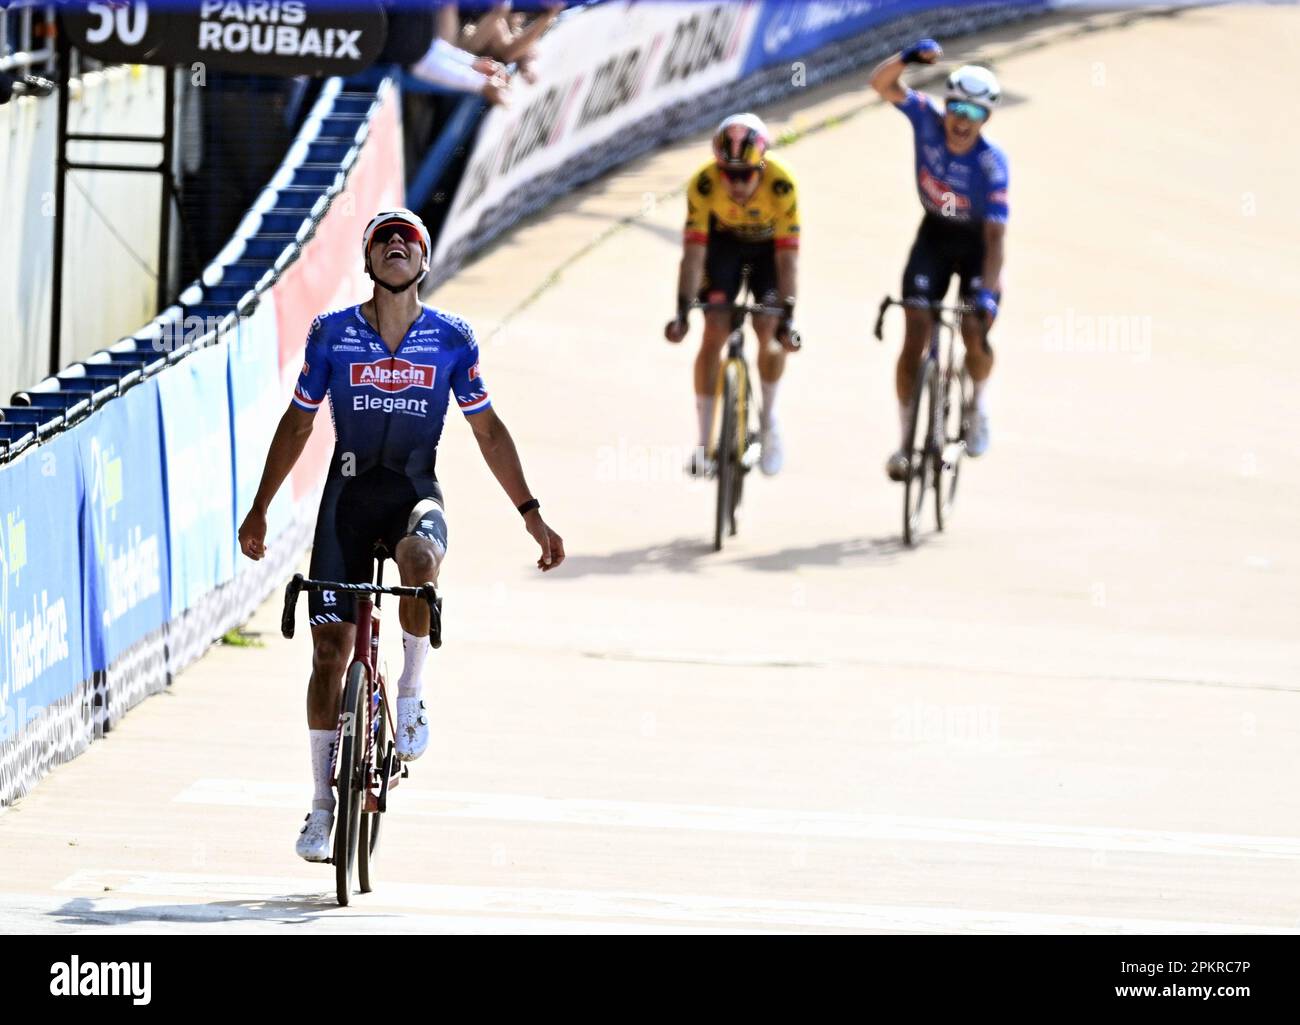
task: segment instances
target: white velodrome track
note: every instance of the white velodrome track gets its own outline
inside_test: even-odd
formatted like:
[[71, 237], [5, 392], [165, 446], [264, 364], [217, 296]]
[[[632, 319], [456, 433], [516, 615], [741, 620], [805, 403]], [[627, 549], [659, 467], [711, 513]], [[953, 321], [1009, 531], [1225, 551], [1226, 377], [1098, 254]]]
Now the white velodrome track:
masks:
[[[522, 448], [531, 482], [571, 553], [562, 571], [541, 579], [529, 542], [453, 412], [440, 462], [452, 524], [445, 648], [432, 658], [432, 749], [393, 799], [374, 894], [334, 907], [331, 870], [298, 862], [291, 847], [310, 792], [302, 705], [309, 644], [280, 640], [274, 601], [253, 620], [264, 649], [218, 648], [0, 819], [0, 931], [812, 931], [1264, 931], [1300, 929], [1300, 689], [1297, 401], [1295, 140], [1283, 113], [1300, 59], [1300, 10], [1276, 8], [1193, 9], [1173, 16], [1080, 15], [950, 46], [950, 58], [994, 57], [1011, 99], [990, 132], [1011, 153], [1013, 210], [990, 455], [968, 468], [954, 529], [909, 553], [898, 549], [899, 495], [881, 471], [897, 429], [891, 382], [898, 323], [888, 347], [868, 339], [868, 308], [896, 283], [917, 219], [907, 122], [863, 93], [861, 75], [767, 112], [778, 125], [808, 126], [850, 114], [786, 148], [803, 190], [802, 325], [808, 348], [792, 361], [782, 401], [788, 470], [750, 490], [741, 535], [719, 556], [707, 549], [713, 492], [679, 477], [679, 451], [693, 436], [688, 351], [658, 338], [672, 298], [684, 182], [705, 154], [696, 138], [598, 182], [505, 239], [434, 299], [472, 319], [483, 340], [485, 378]], [[1136, 317], [1130, 335], [1097, 342], [1096, 317]]]

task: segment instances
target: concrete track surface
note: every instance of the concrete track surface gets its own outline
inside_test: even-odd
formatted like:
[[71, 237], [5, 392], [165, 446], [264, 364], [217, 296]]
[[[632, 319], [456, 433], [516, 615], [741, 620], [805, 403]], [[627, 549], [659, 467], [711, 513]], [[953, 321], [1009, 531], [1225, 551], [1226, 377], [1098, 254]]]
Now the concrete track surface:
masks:
[[[300, 863], [291, 848], [310, 794], [303, 702], [309, 643], [279, 639], [274, 601], [250, 623], [264, 647], [220, 647], [0, 818], [0, 931], [834, 931], [1093, 932], [1293, 931], [1300, 928], [1300, 799], [1293, 781], [1300, 740], [1300, 544], [1296, 540], [1299, 347], [1291, 308], [1300, 283], [1294, 137], [1281, 106], [1300, 60], [1300, 10], [1232, 7], [1163, 14], [1082, 14], [953, 44], [949, 59], [994, 59], [1011, 97], [989, 132], [1012, 156], [1012, 214], [990, 454], [966, 468], [955, 524], [908, 552], [899, 545], [901, 496], [881, 470], [897, 433], [891, 379], [900, 321], [885, 346], [869, 338], [870, 310], [896, 283], [918, 218], [906, 121], [867, 94], [860, 74], [763, 113], [803, 134], [782, 151], [798, 177], [805, 228], [800, 319], [807, 350], [792, 359], [781, 402], [788, 467], [777, 479], [751, 478], [739, 536], [719, 555], [710, 551], [712, 489], [679, 473], [693, 430], [690, 348], [665, 345], [687, 178], [707, 154], [697, 137], [593, 184], [505, 238], [434, 298], [477, 325], [494, 402], [518, 439], [532, 484], [571, 553], [563, 570], [542, 578], [529, 540], [452, 412], [440, 464], [452, 527], [445, 647], [431, 658], [432, 748], [392, 800], [374, 893], [335, 908], [332, 869]], [[385, 645], [393, 665], [400, 655], [392, 616]]]

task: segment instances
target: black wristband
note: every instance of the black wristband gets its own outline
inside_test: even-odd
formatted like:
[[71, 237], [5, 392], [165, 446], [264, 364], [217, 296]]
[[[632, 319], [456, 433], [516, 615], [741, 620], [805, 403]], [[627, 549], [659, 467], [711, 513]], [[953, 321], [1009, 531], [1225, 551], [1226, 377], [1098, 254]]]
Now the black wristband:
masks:
[[516, 507], [521, 515], [525, 515], [530, 512], [540, 508], [540, 502], [535, 498], [531, 498]]
[[677, 300], [677, 320], [684, 322], [687, 318], [691, 304], [691, 300], [687, 297], [679, 296]]

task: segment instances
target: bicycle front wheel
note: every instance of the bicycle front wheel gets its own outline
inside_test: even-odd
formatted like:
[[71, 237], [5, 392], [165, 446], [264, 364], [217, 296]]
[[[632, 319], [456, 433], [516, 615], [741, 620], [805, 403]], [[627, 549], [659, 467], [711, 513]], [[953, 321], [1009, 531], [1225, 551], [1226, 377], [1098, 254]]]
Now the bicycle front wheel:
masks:
[[972, 383], [963, 364], [946, 369], [942, 391], [942, 420], [940, 426], [939, 443], [942, 447], [939, 455], [934, 478], [936, 509], [936, 523], [938, 530], [943, 531], [952, 514], [965, 448], [965, 413], [970, 402]]
[[714, 551], [721, 551], [723, 539], [732, 524], [738, 475], [737, 428], [737, 402], [739, 383], [735, 367], [729, 363], [723, 370], [724, 378], [721, 400], [723, 404], [719, 439], [715, 449], [718, 488], [715, 516]]
[[[363, 893], [371, 893], [370, 862], [376, 851], [382, 818], [379, 812], [372, 813], [362, 811], [358, 847], [357, 873], [359, 890]], [[364, 769], [366, 773], [377, 773], [376, 779], [382, 782], [389, 768], [387, 761], [388, 749], [387, 724], [384, 706], [376, 689], [374, 706], [375, 710], [372, 729], [373, 736], [371, 756], [365, 763]], [[362, 799], [366, 796], [363, 790]]]
[[[911, 415], [907, 438], [909, 451], [908, 472], [904, 489], [903, 530], [904, 541], [907, 546], [914, 546], [918, 538], [926, 488], [930, 472], [931, 446], [930, 441], [935, 389], [937, 382], [937, 367], [934, 359], [926, 358], [921, 365], [916, 379], [911, 404]], [[926, 411], [927, 398], [930, 398], [930, 410]]]
[[366, 667], [358, 662], [352, 664], [347, 674], [340, 714], [342, 729], [336, 777], [338, 809], [335, 828], [334, 857], [337, 896], [340, 906], [348, 906], [351, 894], [351, 881], [357, 852], [361, 810], [365, 794], [364, 766], [365, 732], [368, 722], [366, 703], [367, 688]]

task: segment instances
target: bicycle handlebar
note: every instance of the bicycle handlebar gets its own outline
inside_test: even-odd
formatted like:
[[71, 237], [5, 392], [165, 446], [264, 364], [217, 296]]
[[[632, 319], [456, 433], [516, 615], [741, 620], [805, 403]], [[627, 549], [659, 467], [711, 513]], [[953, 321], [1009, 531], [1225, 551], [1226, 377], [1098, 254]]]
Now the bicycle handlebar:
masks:
[[[708, 312], [725, 312], [741, 319], [736, 326], [743, 321], [744, 315], [783, 317], [787, 311], [784, 307], [750, 303], [706, 302], [697, 300], [688, 305], [688, 310], [700, 310]], [[798, 350], [802, 347], [801, 335], [796, 330], [790, 333], [790, 342], [793, 349]]]
[[740, 314], [781, 316], [786, 312], [785, 307], [749, 303], [707, 302], [698, 300], [691, 302], [688, 308], [692, 310], [696, 309], [717, 312], [728, 312]]
[[429, 606], [432, 623], [440, 620], [439, 597], [433, 584], [429, 583], [417, 586], [396, 586], [386, 587], [368, 583], [353, 584], [305, 579], [301, 574], [295, 574], [286, 588], [281, 624], [282, 635], [287, 639], [292, 639], [295, 631], [294, 620], [297, 600], [300, 593], [305, 592], [338, 591], [352, 593], [387, 594], [396, 596], [423, 599]]
[[[965, 303], [946, 305], [941, 301], [932, 301], [927, 304], [930, 311], [933, 315], [951, 314], [960, 317], [976, 314], [979, 310], [975, 306]], [[920, 306], [920, 304], [896, 299], [887, 295], [882, 300], [879, 306], [873, 333], [877, 340], [883, 341], [883, 322], [886, 311], [892, 306]], [[984, 319], [980, 318], [982, 345], [986, 353], [991, 355], [992, 351], [988, 341], [988, 325]]]

